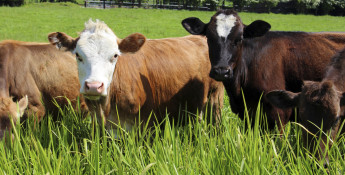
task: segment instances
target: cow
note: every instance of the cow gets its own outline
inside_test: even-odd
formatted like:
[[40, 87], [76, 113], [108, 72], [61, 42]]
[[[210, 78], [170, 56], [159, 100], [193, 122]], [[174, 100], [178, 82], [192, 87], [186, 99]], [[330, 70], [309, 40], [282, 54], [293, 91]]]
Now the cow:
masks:
[[[51, 113], [55, 119], [59, 112], [59, 108], [55, 104], [55, 102], [62, 108], [69, 105], [68, 98], [73, 106], [77, 107], [77, 99], [80, 98], [80, 109], [82, 112], [87, 113], [87, 107], [82, 97], [80, 97], [79, 88], [80, 87], [78, 78], [77, 65], [75, 58], [71, 53], [59, 51], [49, 43], [42, 43], [26, 42], [10, 40], [0, 41], [0, 136], [6, 130], [10, 130], [11, 126], [11, 118], [15, 122], [19, 116], [23, 115], [23, 121], [29, 117], [33, 116], [35, 123], [40, 121], [47, 112]], [[14, 101], [19, 101], [17, 105]]]
[[279, 89], [296, 92], [300, 91], [304, 80], [320, 81], [323, 77], [326, 67], [332, 56], [344, 46], [345, 42], [345, 33], [317, 33], [297, 32], [269, 31], [271, 27], [269, 23], [261, 20], [257, 20], [248, 25], [243, 24], [238, 14], [233, 10], [219, 10], [211, 19], [209, 23], [205, 24], [199, 19], [195, 17], [186, 18], [182, 22], [183, 26], [190, 34], [206, 36], [209, 48], [209, 57], [211, 62], [212, 68], [209, 75], [216, 80], [222, 81], [228, 94], [231, 108], [234, 113], [239, 114], [240, 119], [244, 119], [245, 101], [249, 112], [249, 117], [256, 116], [251, 114], [255, 112], [258, 104], [261, 98], [262, 107], [267, 116], [268, 129], [273, 129], [276, 125], [281, 131], [289, 120], [294, 119], [292, 108], [280, 109], [270, 104], [266, 99], [265, 94], [272, 90]]
[[303, 126], [302, 135], [304, 146], [308, 148], [312, 151], [317, 148], [318, 157], [322, 158], [324, 155], [328, 163], [328, 155], [326, 149], [326, 147], [330, 148], [335, 140], [340, 126], [344, 122], [345, 108], [345, 49], [344, 49], [333, 57], [327, 68], [325, 75], [321, 82], [313, 81], [305, 81], [301, 91], [296, 93], [294, 92], [283, 90], [274, 90], [266, 94], [268, 101], [275, 106], [283, 109], [297, 107], [299, 112], [300, 121]]
[[[90, 20], [85, 23], [85, 28], [76, 39], [61, 32], [52, 32], [48, 37], [50, 42], [58, 48], [64, 50], [68, 50], [76, 54], [78, 62], [79, 78], [81, 86], [80, 91], [86, 99], [90, 112], [94, 112], [99, 120], [104, 123], [107, 130], [113, 130], [117, 134], [118, 125], [130, 132], [134, 126], [152, 125], [156, 122], [162, 122], [167, 114], [172, 119], [179, 121], [189, 120], [188, 114], [205, 114], [207, 103], [213, 110], [215, 120], [219, 121], [220, 109], [223, 104], [224, 86], [220, 83], [208, 77], [211, 67], [208, 57], [206, 38], [198, 36], [147, 40], [143, 35], [138, 33], [132, 34], [123, 39], [119, 39], [105, 23], [99, 20], [94, 21]], [[149, 118], [152, 111], [156, 115]]]
[[11, 120], [12, 120], [14, 124], [18, 121], [20, 120], [20, 118], [24, 113], [25, 109], [26, 109], [28, 104], [28, 100], [27, 96], [25, 96], [21, 99], [20, 99], [18, 103], [13, 102], [12, 98], [8, 97], [0, 97], [0, 139], [4, 138], [6, 131], [10, 133], [12, 126]]

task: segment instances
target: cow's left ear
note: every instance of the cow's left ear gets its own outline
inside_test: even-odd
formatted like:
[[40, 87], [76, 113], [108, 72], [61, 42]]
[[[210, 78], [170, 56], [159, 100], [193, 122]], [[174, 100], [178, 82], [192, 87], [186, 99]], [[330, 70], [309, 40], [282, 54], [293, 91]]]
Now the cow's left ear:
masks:
[[71, 51], [72, 53], [76, 47], [77, 42], [79, 38], [73, 38], [70, 36], [62, 32], [53, 32], [48, 35], [48, 39], [51, 44], [55, 45], [58, 49], [62, 49], [67, 51]]
[[134, 53], [138, 51], [142, 47], [146, 40], [145, 36], [139, 33], [134, 33], [121, 40], [118, 40], [118, 42], [119, 48], [122, 53]]
[[247, 27], [246, 25], [244, 29], [243, 36], [245, 38], [250, 38], [259, 37], [264, 35], [270, 30], [271, 26], [270, 24], [264, 21], [260, 20], [257, 20], [253, 22], [249, 25]]

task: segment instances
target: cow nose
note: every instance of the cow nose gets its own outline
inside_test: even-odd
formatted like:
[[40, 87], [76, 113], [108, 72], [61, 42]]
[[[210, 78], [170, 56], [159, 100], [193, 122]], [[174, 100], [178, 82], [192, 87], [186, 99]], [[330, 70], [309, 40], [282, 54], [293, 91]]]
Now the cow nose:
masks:
[[86, 94], [97, 95], [101, 94], [104, 90], [104, 84], [100, 82], [85, 82], [85, 92]]
[[216, 80], [221, 81], [226, 79], [231, 78], [232, 74], [232, 72], [230, 68], [228, 67], [215, 67], [213, 68], [212, 68], [210, 73], [210, 77], [215, 79]]
[[216, 74], [221, 75], [227, 75], [230, 71], [230, 69], [224, 68], [219, 68], [215, 69]]

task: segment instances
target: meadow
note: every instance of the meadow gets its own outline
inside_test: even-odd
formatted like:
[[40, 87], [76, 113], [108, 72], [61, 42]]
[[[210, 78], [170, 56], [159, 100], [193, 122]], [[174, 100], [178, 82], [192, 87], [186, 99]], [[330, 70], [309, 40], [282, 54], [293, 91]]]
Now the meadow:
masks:
[[[172, 174], [328, 174], [344, 174], [345, 170], [344, 154], [345, 150], [345, 139], [338, 139], [330, 150], [330, 165], [326, 170], [323, 166], [323, 160], [319, 161], [310, 153], [302, 147], [300, 126], [294, 122], [288, 123], [282, 135], [276, 130], [272, 131], [262, 130], [258, 121], [253, 128], [245, 129], [246, 120], [242, 121], [230, 110], [227, 96], [224, 100], [225, 105], [222, 111], [222, 121], [218, 127], [206, 121], [198, 123], [192, 115], [188, 126], [178, 126], [167, 120], [156, 127], [142, 130], [137, 129], [133, 132], [128, 133], [121, 130], [122, 138], [116, 139], [102, 127], [92, 121], [91, 117], [82, 120], [79, 113], [71, 108], [61, 109], [60, 115], [61, 119], [53, 122], [48, 114], [37, 127], [33, 127], [31, 120], [21, 125], [17, 123], [14, 131], [15, 139], [12, 143], [8, 140], [0, 142], [0, 174]], [[0, 7], [0, 40], [10, 39], [26, 41], [47, 42], [48, 33], [56, 31], [64, 32], [74, 37], [83, 30], [84, 22], [90, 19], [100, 19], [109, 25], [118, 37], [123, 38], [132, 33], [137, 32], [144, 34], [148, 38], [158, 38], [175, 37], [188, 35], [181, 25], [181, 20], [188, 17], [195, 16], [207, 23], [214, 12], [209, 12], [143, 9], [86, 9], [74, 4], [66, 3], [55, 4], [41, 3], [12, 8], [8, 7]], [[265, 20], [272, 25], [272, 30], [317, 32], [324, 31], [345, 31], [345, 17], [267, 14], [239, 13], [245, 25], [257, 19]], [[258, 103], [256, 118], [264, 118]]]

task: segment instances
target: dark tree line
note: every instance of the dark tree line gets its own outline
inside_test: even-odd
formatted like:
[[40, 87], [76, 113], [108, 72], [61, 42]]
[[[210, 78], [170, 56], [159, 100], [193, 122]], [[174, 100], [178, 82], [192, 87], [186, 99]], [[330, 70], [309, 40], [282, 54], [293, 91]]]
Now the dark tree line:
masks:
[[[215, 10], [227, 8], [233, 8], [239, 11], [255, 12], [264, 13], [282, 13], [289, 14], [287, 13], [302, 14], [327, 15], [345, 16], [345, 0], [104, 0], [107, 1], [114, 1], [119, 7], [124, 6], [140, 7], [161, 8], [179, 9], [200, 10]], [[6, 5], [7, 6], [19, 6], [24, 4], [26, 0], [0, 0], [0, 6]], [[76, 3], [76, 0], [30, 0], [30, 2], [72, 2]]]
[[305, 14], [324, 15], [331, 14], [329, 15], [345, 16], [345, 0], [234, 0], [233, 3], [235, 8], [239, 11], [262, 12], [284, 13]]

